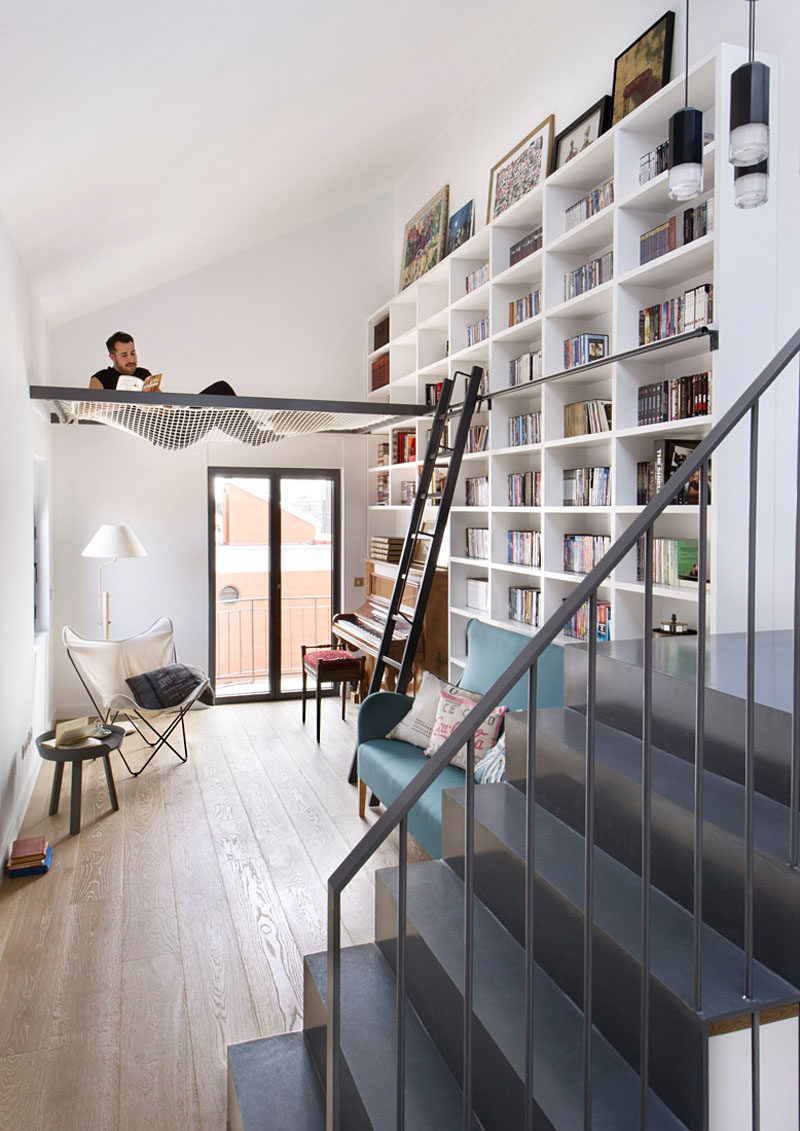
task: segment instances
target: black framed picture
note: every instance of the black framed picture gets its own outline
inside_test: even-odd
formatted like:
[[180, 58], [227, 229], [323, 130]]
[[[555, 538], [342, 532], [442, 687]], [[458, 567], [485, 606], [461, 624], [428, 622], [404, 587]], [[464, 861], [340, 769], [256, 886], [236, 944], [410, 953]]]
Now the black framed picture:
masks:
[[450, 216], [449, 221], [445, 255], [449, 255], [454, 250], [473, 236], [474, 214], [474, 199], [465, 205]]
[[612, 122], [613, 126], [669, 82], [673, 41], [675, 12], [668, 11], [617, 57], [615, 63], [612, 97], [613, 101]]
[[611, 121], [612, 98], [607, 94], [556, 136], [554, 143], [554, 154], [553, 169], [560, 168], [588, 147], [601, 135], [609, 129]]

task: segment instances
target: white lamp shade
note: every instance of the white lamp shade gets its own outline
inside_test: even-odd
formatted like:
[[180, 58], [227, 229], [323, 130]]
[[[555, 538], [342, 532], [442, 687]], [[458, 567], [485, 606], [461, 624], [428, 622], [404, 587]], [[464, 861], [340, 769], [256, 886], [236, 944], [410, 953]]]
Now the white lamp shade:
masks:
[[129, 526], [125, 524], [103, 524], [98, 530], [82, 552], [82, 556], [93, 558], [125, 558], [147, 556], [147, 552]]

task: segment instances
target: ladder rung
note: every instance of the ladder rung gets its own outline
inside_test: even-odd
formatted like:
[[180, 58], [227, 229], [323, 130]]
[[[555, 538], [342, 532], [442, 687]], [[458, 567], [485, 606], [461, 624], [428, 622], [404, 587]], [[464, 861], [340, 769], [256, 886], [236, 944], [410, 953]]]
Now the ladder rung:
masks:
[[402, 619], [409, 624], [413, 623], [412, 619], [406, 614], [401, 611], [394, 615], [394, 619], [396, 621]]
[[386, 665], [390, 666], [395, 669], [399, 670], [401, 666], [400, 662], [393, 659], [385, 655], [382, 662]]

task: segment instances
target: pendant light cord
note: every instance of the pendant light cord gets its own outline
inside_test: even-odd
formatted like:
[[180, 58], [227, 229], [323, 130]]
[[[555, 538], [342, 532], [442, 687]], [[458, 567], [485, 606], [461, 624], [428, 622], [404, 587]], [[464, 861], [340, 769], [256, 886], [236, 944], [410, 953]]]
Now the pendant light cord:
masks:
[[755, 0], [749, 0], [749, 42], [748, 46], [750, 63], [754, 62], [755, 44]]

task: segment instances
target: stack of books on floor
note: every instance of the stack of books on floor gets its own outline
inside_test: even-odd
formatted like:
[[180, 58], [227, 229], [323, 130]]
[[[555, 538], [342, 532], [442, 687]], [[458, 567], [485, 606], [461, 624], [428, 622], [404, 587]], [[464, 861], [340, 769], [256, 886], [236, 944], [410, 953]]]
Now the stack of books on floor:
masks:
[[8, 874], [12, 876], [26, 876], [42, 874], [48, 871], [51, 862], [52, 848], [47, 842], [45, 837], [43, 835], [14, 841], [11, 850], [8, 863]]
[[404, 542], [404, 539], [400, 537], [388, 537], [372, 536], [370, 540], [370, 559], [395, 563], [399, 562]]

